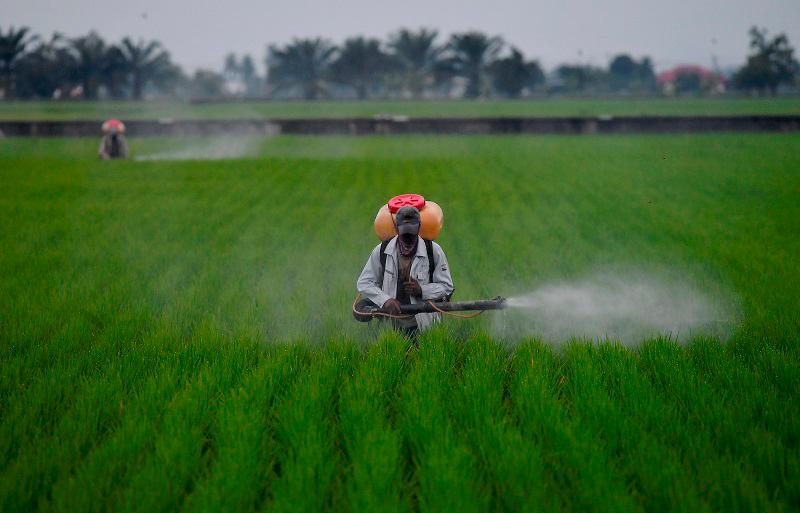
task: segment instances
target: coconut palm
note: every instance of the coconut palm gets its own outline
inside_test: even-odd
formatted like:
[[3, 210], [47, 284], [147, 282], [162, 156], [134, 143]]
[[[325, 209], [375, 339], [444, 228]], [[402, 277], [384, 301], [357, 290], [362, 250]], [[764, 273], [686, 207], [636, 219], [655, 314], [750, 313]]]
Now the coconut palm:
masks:
[[495, 60], [490, 64], [488, 69], [491, 76], [494, 89], [502, 95], [513, 98], [519, 97], [524, 87], [533, 88], [540, 84], [544, 81], [544, 74], [537, 61], [525, 61], [523, 54], [516, 48], [512, 47], [510, 56]]
[[0, 28], [0, 90], [9, 97], [14, 95], [14, 83], [16, 67], [23, 55], [28, 45], [37, 39], [36, 36], [29, 35], [29, 27], [22, 27], [16, 30], [12, 25], [5, 34]]
[[480, 32], [474, 31], [470, 32], [453, 34], [447, 46], [449, 55], [447, 60], [449, 67], [456, 76], [460, 76], [468, 80], [464, 96], [468, 98], [474, 98], [485, 94], [488, 89], [485, 84], [485, 76], [488, 67], [503, 47], [503, 40], [499, 37], [490, 37]]
[[71, 59], [72, 68], [71, 73], [73, 81], [83, 86], [83, 96], [88, 99], [96, 99], [101, 85], [106, 85], [113, 95], [119, 87], [125, 72], [123, 60], [119, 48], [107, 45], [101, 37], [95, 32], [90, 32], [88, 35], [72, 39], [70, 43]]
[[169, 53], [164, 50], [158, 41], [152, 41], [146, 42], [141, 39], [137, 42], [133, 42], [130, 38], [126, 37], [122, 41], [120, 48], [125, 64], [126, 70], [130, 76], [131, 84], [131, 94], [133, 99], [141, 99], [143, 90], [149, 82], [158, 80], [160, 75], [172, 69]]
[[407, 29], [402, 29], [390, 36], [388, 45], [403, 73], [403, 84], [406, 90], [415, 98], [421, 97], [426, 86], [432, 85], [435, 80], [438, 64], [444, 48], [435, 43], [438, 36], [438, 31], [422, 28], [415, 32]]
[[348, 85], [354, 88], [359, 99], [366, 99], [371, 91], [382, 82], [386, 73], [394, 67], [391, 57], [382, 50], [380, 42], [376, 39], [367, 39], [363, 37], [354, 37], [346, 40], [340, 49], [335, 60], [330, 64], [330, 75], [335, 82]]
[[336, 47], [326, 40], [319, 38], [312, 39], [295, 39], [290, 43], [282, 47], [271, 45], [268, 51], [267, 65], [268, 69], [268, 82], [278, 90], [297, 87], [301, 89], [303, 98], [309, 100], [316, 99], [326, 92], [325, 76], [336, 53]]
[[66, 40], [60, 33], [56, 33], [49, 39], [45, 40], [39, 39], [36, 45], [19, 59], [16, 65], [14, 85], [15, 96], [22, 98], [49, 98], [57, 96], [70, 87], [70, 73], [73, 68], [72, 61], [72, 56], [66, 44]]

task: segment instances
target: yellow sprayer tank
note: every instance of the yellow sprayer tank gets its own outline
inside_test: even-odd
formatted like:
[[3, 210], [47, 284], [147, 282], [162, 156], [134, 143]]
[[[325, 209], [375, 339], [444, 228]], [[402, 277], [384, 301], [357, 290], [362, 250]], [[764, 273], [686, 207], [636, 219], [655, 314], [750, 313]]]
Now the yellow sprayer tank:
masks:
[[439, 235], [443, 225], [443, 215], [441, 207], [436, 203], [416, 194], [402, 194], [391, 199], [379, 209], [374, 222], [375, 233], [381, 241], [389, 240], [396, 235], [394, 216], [401, 206], [414, 206], [420, 211], [421, 219], [420, 236], [427, 240], [435, 240]]

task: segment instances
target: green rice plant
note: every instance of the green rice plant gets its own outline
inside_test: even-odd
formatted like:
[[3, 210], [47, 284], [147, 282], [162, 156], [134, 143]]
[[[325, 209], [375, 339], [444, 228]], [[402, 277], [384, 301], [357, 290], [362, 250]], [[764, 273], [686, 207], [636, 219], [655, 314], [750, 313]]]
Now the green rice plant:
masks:
[[713, 510], [725, 509], [751, 511], [775, 510], [776, 505], [771, 502], [771, 495], [763, 482], [755, 475], [750, 473], [742, 456], [720, 446], [720, 437], [738, 436], [740, 426], [735, 423], [735, 414], [723, 401], [723, 397], [715, 393], [701, 373], [689, 363], [687, 353], [668, 341], [656, 341], [645, 345], [639, 350], [641, 371], [648, 377], [668, 408], [674, 408], [675, 416], [673, 421], [653, 427], [658, 430], [657, 436], [683, 451], [686, 462], [695, 478], [696, 485]]
[[384, 339], [367, 351], [353, 377], [344, 384], [341, 392], [339, 421], [344, 449], [347, 455], [344, 489], [347, 508], [351, 511], [395, 512], [400, 513], [409, 511], [409, 505], [406, 497], [403, 470], [402, 436], [390, 418], [398, 398], [398, 388], [408, 367], [406, 354], [407, 342], [394, 337]]
[[[789, 511], [799, 506], [800, 274], [794, 257], [800, 253], [800, 138], [795, 134], [704, 134], [691, 136], [501, 137], [277, 137], [256, 141], [254, 150], [241, 158], [210, 160], [200, 151], [214, 139], [133, 139], [135, 155], [161, 157], [177, 149], [198, 159], [98, 162], [92, 140], [0, 139], [0, 504], [4, 511], [299, 510], [635, 511], [678, 510]], [[722, 308], [719, 333], [680, 333], [670, 339], [577, 341], [525, 312], [494, 312], [470, 321], [449, 319], [420, 337], [421, 347], [406, 354], [406, 343], [380, 325], [355, 323], [350, 315], [355, 279], [376, 242], [370, 225], [380, 203], [401, 192], [419, 192], [444, 206], [445, 226], [439, 241], [449, 257], [459, 299], [525, 294], [548, 284], [574, 283], [598, 273], [653, 276], [663, 283], [685, 283]]]
[[[253, 369], [252, 353], [248, 351], [230, 351], [225, 357], [213, 360], [177, 395], [167, 404], [158, 438], [146, 459], [129, 480], [122, 496], [119, 510], [136, 511], [174, 510], [179, 507], [195, 485], [196, 478], [210, 462], [216, 450], [211, 431], [211, 423], [217, 411], [219, 401], [230, 388], [234, 386]], [[202, 329], [195, 333], [201, 343], [219, 344], [219, 339]]]
[[154, 364], [154, 376], [123, 405], [125, 414], [118, 428], [96, 444], [82, 461], [78, 462], [73, 473], [64, 475], [53, 485], [52, 498], [47, 508], [54, 511], [107, 511], [117, 509], [128, 481], [144, 464], [154, 448], [167, 408], [191, 381], [198, 378], [198, 373], [205, 369], [213, 355], [209, 354], [205, 361], [177, 357]]
[[[126, 358], [112, 358], [107, 352], [99, 372], [81, 381], [63, 414], [49, 418], [50, 429], [37, 432], [37, 428], [41, 423], [34, 419], [27, 419], [30, 423], [29, 428], [36, 434], [20, 447], [15, 459], [4, 469], [0, 482], [0, 503], [5, 511], [26, 510], [36, 506], [48, 493], [55, 480], [62, 474], [71, 472], [73, 467], [87, 454], [94, 445], [116, 429], [124, 412], [124, 402], [144, 380], [152, 376], [152, 358], [144, 351]], [[12, 439], [26, 439], [23, 435], [11, 432]], [[112, 350], [114, 345], [109, 344], [103, 349]], [[41, 390], [41, 394], [48, 394], [48, 390]]]
[[560, 508], [568, 510], [589, 510], [638, 511], [642, 510], [629, 493], [629, 488], [621, 472], [590, 426], [581, 423], [570, 417], [565, 405], [560, 400], [571, 377], [563, 372], [563, 363], [550, 349], [540, 343], [528, 343], [516, 349], [514, 357], [514, 379], [512, 385], [513, 411], [524, 435], [534, 439], [543, 447], [544, 473], [549, 479], [549, 486], [559, 501]]
[[213, 427], [216, 452], [207, 476], [198, 482], [183, 508], [190, 511], [251, 511], [258, 508], [267, 492], [267, 486], [273, 478], [273, 467], [279, 455], [272, 431], [274, 425], [270, 422], [276, 404], [292, 387], [303, 371], [308, 357], [307, 353], [299, 347], [286, 346], [273, 349], [235, 391], [229, 394], [219, 408], [217, 425]]
[[509, 383], [510, 361], [508, 352], [486, 336], [471, 340], [465, 349], [465, 361], [460, 380], [453, 385], [453, 421], [468, 442], [472, 453], [477, 455], [483, 482], [491, 484], [491, 509], [501, 511], [524, 511], [553, 510], [556, 505], [552, 491], [547, 489], [541, 447], [537, 440], [526, 438], [508, 416], [505, 396]]
[[[737, 358], [735, 353], [712, 340], [699, 340], [688, 347], [688, 356], [698, 373], [716, 396], [718, 404], [727, 414], [723, 422], [716, 423], [714, 434], [716, 450], [741, 458], [746, 469], [764, 483], [772, 496], [785, 496], [792, 504], [800, 499], [800, 489], [797, 485], [799, 479], [800, 463], [797, 450], [798, 419], [785, 416], [786, 411], [792, 411], [793, 403], [798, 399], [792, 394], [785, 394], [759, 382], [757, 376]], [[765, 352], [774, 350], [766, 347]]]
[[276, 437], [281, 447], [276, 470], [276, 477], [264, 508], [273, 511], [307, 512], [324, 510], [332, 503], [339, 456], [336, 447], [336, 426], [335, 422], [339, 392], [342, 382], [350, 372], [356, 360], [355, 345], [332, 343], [323, 351], [315, 352], [307, 371], [300, 376], [291, 394], [285, 398], [275, 410], [276, 424]]
[[420, 352], [412, 354], [417, 360], [402, 386], [399, 408], [401, 413], [399, 424], [405, 436], [413, 471], [413, 495], [420, 511], [484, 511], [489, 505], [489, 491], [480, 478], [478, 460], [458, 433], [460, 429], [447, 414], [459, 356], [459, 346], [448, 340], [441, 332], [422, 339]]
[[636, 366], [635, 354], [618, 345], [604, 343], [597, 347], [576, 343], [568, 346], [564, 353], [564, 401], [568, 406], [573, 417], [594, 433], [597, 446], [603, 448], [623, 476], [631, 494], [648, 511], [710, 511], [695, 485], [695, 476], [683, 465], [686, 456], [653, 435], [649, 430], [658, 424], [667, 429], [680, 429], [674, 418], [675, 413], [659, 400], [649, 383], [641, 377]]

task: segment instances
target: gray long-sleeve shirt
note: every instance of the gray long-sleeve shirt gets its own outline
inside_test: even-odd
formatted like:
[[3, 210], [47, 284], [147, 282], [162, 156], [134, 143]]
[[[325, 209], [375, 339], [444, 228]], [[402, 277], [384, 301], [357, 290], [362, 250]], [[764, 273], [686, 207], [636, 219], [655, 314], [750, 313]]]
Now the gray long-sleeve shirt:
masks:
[[129, 149], [126, 137], [122, 134], [117, 133], [116, 136], [116, 146], [114, 143], [112, 134], [105, 134], [101, 140], [98, 152], [98, 156], [103, 160], [121, 158], [126, 160], [129, 156]]
[[[411, 267], [410, 276], [420, 283], [422, 291], [422, 298], [411, 297], [411, 302], [415, 304], [423, 301], [440, 299], [453, 293], [454, 288], [447, 259], [441, 247], [436, 243], [432, 242], [434, 262], [429, 263], [424, 240], [419, 238], [416, 251]], [[380, 275], [381, 271], [380, 256], [381, 244], [377, 245], [373, 250], [357, 282], [358, 291], [365, 297], [377, 305], [382, 307], [387, 300], [394, 298], [397, 289], [398, 271], [398, 257], [397, 236], [388, 243], [385, 249], [386, 257], [386, 264], [383, 270], [383, 285], [380, 287]], [[440, 314], [418, 314], [415, 316], [419, 329], [424, 330], [440, 319]], [[429, 281], [429, 265], [434, 265], [433, 281]]]

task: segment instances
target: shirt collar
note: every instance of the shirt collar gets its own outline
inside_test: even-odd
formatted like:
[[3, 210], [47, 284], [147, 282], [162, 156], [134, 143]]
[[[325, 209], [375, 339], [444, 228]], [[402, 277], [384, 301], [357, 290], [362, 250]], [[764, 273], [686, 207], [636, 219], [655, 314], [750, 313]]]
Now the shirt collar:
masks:
[[[427, 253], [424, 240], [418, 235], [418, 240], [415, 257], [427, 257]], [[395, 255], [397, 251], [397, 236], [394, 236], [387, 245], [384, 253], [391, 255]]]

